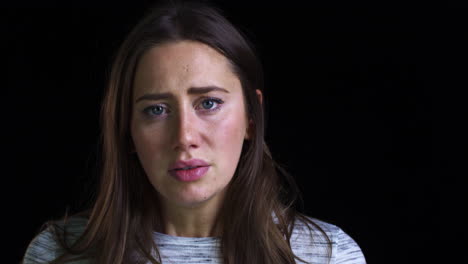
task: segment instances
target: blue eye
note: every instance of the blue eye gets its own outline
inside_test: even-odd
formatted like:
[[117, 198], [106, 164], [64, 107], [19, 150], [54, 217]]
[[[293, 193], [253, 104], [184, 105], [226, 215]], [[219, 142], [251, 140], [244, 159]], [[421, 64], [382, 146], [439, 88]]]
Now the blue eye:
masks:
[[144, 109], [144, 112], [149, 115], [155, 115], [157, 116], [162, 115], [165, 109], [163, 106], [159, 105], [154, 105], [156, 106], [151, 106]]
[[[214, 111], [219, 109], [221, 104], [222, 104], [225, 102], [221, 100], [216, 98], [208, 98], [204, 100], [203, 99], [202, 105], [201, 103], [203, 109], [209, 111]], [[214, 106], [216, 107], [213, 107]]]
[[205, 100], [202, 104], [203, 108], [207, 109], [211, 109], [214, 104], [214, 101], [212, 100]]
[[[203, 113], [208, 114], [209, 114], [220, 109], [222, 104], [225, 102], [220, 99], [216, 98], [205, 98], [200, 104], [202, 109], [198, 106], [195, 108]], [[165, 118], [166, 115], [171, 113], [165, 105], [159, 105], [154, 105], [146, 107], [143, 111], [143, 112], [147, 117], [151, 119], [154, 118], [156, 119]]]

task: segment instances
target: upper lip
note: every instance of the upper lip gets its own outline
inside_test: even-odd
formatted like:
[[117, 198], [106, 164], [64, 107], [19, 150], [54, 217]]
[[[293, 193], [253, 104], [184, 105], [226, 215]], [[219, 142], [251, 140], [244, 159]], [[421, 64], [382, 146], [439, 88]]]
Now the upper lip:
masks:
[[180, 160], [172, 164], [169, 168], [169, 170], [179, 169], [189, 167], [194, 167], [209, 166], [209, 164], [203, 160], [199, 159], [191, 159], [186, 161]]

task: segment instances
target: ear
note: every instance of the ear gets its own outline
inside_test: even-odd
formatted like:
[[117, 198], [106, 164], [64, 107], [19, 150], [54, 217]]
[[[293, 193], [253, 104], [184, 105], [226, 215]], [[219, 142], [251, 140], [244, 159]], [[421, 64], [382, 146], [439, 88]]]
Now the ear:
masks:
[[258, 89], [256, 89], [256, 93], [259, 101], [262, 106], [263, 103], [263, 97], [262, 92]]
[[[246, 140], [250, 140], [251, 136], [253, 133], [253, 121], [254, 120], [250, 119], [248, 125], [245, 137]], [[259, 101], [262, 106], [263, 103], [263, 97], [262, 92], [258, 89], [256, 89], [256, 93]]]

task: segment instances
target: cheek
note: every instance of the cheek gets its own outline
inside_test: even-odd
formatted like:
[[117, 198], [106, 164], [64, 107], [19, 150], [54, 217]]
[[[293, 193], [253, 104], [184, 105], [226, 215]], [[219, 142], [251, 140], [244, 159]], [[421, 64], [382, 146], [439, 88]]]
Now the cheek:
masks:
[[217, 151], [222, 153], [224, 157], [228, 156], [227, 162], [236, 161], [241, 151], [246, 129], [245, 124], [245, 120], [242, 115], [242, 113], [236, 113], [225, 118], [221, 120], [217, 123], [213, 133], [210, 135], [212, 143], [216, 145]]
[[154, 163], [154, 161], [162, 160], [163, 154], [164, 144], [168, 142], [163, 137], [162, 133], [154, 129], [148, 128], [144, 129], [132, 129], [132, 135], [133, 141], [139, 157], [144, 166], [150, 164]]

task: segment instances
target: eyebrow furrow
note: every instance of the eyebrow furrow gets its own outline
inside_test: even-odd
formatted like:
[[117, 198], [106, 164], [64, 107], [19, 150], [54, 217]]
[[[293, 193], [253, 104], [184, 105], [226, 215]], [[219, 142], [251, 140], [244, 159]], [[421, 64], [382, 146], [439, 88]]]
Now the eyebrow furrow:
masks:
[[[208, 93], [212, 91], [221, 91], [226, 93], [230, 92], [225, 89], [220, 87], [214, 86], [207, 86], [205, 87], [190, 87], [188, 90], [188, 94], [203, 94]], [[155, 94], [157, 93], [154, 93], [150, 94], [146, 94], [138, 98], [135, 103], [137, 103], [143, 100], [159, 100], [174, 97], [172, 93], [163, 93]]]

